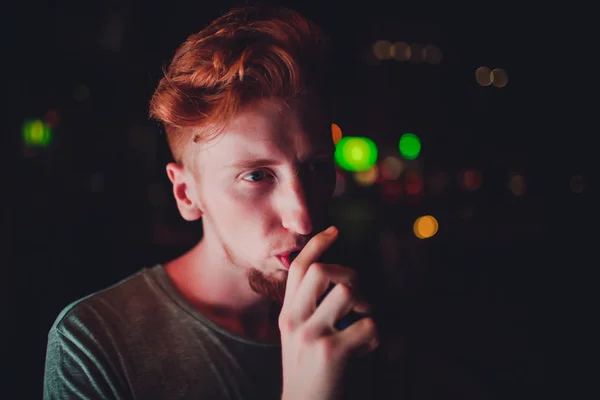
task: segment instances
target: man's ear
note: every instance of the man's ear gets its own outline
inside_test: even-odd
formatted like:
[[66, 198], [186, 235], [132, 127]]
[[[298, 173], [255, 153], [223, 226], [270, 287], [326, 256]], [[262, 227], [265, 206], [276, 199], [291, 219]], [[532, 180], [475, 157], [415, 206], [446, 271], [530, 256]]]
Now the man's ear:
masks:
[[181, 215], [186, 221], [193, 221], [199, 219], [202, 215], [202, 207], [198, 202], [198, 197], [196, 191], [196, 183], [192, 176], [184, 167], [173, 162], [167, 164], [166, 171], [169, 178], [172, 183], [175, 200]]

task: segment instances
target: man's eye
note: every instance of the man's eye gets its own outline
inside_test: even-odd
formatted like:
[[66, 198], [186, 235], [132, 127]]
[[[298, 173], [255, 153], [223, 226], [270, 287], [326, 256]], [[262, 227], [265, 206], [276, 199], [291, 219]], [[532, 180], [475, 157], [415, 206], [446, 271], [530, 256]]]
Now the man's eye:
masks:
[[267, 174], [263, 171], [255, 171], [245, 176], [243, 179], [248, 181], [255, 182], [261, 181], [267, 177]]

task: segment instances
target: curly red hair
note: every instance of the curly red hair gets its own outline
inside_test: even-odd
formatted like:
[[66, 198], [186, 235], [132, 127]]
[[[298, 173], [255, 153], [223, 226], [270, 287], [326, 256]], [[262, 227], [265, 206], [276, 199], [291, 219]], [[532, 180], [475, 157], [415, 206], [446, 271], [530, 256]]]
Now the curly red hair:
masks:
[[150, 104], [150, 116], [163, 123], [170, 149], [176, 161], [182, 164], [187, 143], [207, 140], [219, 133], [240, 108], [253, 101], [273, 97], [288, 99], [306, 95], [323, 97], [329, 53], [329, 40], [320, 28], [297, 12], [283, 8], [249, 6], [232, 10], [215, 20], [200, 32], [192, 35], [179, 47], [151, 99]]

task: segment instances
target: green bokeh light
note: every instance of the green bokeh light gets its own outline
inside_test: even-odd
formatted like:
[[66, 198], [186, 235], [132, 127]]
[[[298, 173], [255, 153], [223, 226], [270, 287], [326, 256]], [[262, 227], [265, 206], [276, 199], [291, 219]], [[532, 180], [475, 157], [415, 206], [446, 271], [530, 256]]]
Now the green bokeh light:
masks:
[[399, 149], [402, 156], [406, 159], [412, 160], [416, 159], [419, 155], [421, 151], [421, 142], [418, 136], [412, 133], [406, 133], [401, 136], [399, 143]]
[[22, 128], [23, 138], [26, 145], [29, 146], [47, 147], [50, 143], [52, 134], [49, 126], [47, 126], [43, 121], [39, 120], [29, 120], [25, 121]]
[[377, 162], [378, 152], [376, 144], [370, 139], [363, 137], [344, 137], [337, 143], [334, 158], [338, 165], [345, 170], [355, 172], [367, 171]]

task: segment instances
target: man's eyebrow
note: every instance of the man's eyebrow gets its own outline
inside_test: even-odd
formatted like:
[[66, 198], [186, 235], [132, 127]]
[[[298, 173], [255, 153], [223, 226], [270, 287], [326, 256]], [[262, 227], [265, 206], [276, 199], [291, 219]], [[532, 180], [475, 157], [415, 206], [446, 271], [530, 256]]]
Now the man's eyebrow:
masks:
[[246, 159], [238, 160], [232, 163], [227, 166], [228, 168], [243, 169], [251, 169], [260, 167], [271, 166], [277, 164], [275, 160], [264, 158], [259, 158], [257, 159]]

